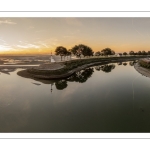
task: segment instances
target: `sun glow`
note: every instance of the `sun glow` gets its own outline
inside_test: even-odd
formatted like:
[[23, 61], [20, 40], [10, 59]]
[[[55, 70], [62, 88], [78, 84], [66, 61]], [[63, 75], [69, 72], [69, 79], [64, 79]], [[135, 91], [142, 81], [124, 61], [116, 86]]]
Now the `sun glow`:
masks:
[[14, 50], [12, 47], [3, 45], [0, 45], [0, 52], [10, 51]]
[[62, 46], [70, 49], [76, 45], [81, 44], [87, 45], [87, 46], [91, 47], [93, 51], [100, 51], [105, 48], [109, 47], [117, 53], [120, 52], [128, 52], [132, 50], [136, 52], [144, 50], [149, 52], [150, 48], [150, 42], [149, 44], [150, 36], [150, 18], [89, 18], [52, 18], [0, 18], [0, 53], [9, 54], [7, 53], [18, 54], [32, 54], [30, 53], [37, 54], [46, 54], [45, 53], [49, 54], [50, 51], [54, 52], [57, 46]]

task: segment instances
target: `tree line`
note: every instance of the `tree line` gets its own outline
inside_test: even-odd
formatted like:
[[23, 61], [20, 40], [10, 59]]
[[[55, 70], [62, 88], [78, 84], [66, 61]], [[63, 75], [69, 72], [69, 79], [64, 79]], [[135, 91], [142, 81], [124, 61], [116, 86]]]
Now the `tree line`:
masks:
[[[56, 47], [55, 52], [56, 55], [60, 55], [61, 57], [61, 61], [62, 59], [62, 57], [70, 56], [70, 58], [72, 54], [76, 56], [77, 57], [81, 58], [81, 54], [83, 57], [90, 56], [88, 57], [93, 56], [104, 56], [115, 55], [115, 51], [109, 48], [106, 48], [100, 51], [95, 52], [95, 55], [94, 52], [91, 47], [88, 46], [83, 44], [78, 44], [80, 45], [76, 45], [70, 49], [66, 50], [68, 49], [62, 46], [60, 46]], [[123, 55], [125, 56], [128, 55], [150, 55], [150, 51], [146, 52], [144, 50], [142, 51], [135, 52], [132, 49], [128, 54], [127, 52], [119, 53], [117, 54], [121, 56]]]
[[[94, 52], [91, 47], [88, 46], [83, 44], [78, 44], [80, 45], [75, 45], [75, 46], [68, 50], [65, 47], [61, 46], [56, 47], [55, 52], [56, 55], [60, 55], [61, 57], [61, 61], [62, 59], [62, 57], [71, 56], [71, 54], [75, 55], [77, 57], [81, 58], [81, 54], [83, 57], [90, 56], [88, 57], [93, 56], [94, 56]], [[101, 52], [96, 52], [95, 55], [104, 55], [102, 56], [114, 55], [115, 53], [114, 51], [109, 48], [104, 48], [106, 49], [101, 50]]]
[[63, 46], [59, 46], [55, 49], [55, 53], [56, 55], [60, 55], [61, 57], [61, 61], [63, 56], [65, 57], [68, 56], [71, 56], [72, 53], [74, 55], [81, 58], [81, 55], [85, 56], [83, 57], [88, 56], [93, 56], [93, 52], [94, 53], [92, 49], [88, 46], [81, 44], [77, 45], [75, 45], [75, 46], [68, 50], [64, 47]]

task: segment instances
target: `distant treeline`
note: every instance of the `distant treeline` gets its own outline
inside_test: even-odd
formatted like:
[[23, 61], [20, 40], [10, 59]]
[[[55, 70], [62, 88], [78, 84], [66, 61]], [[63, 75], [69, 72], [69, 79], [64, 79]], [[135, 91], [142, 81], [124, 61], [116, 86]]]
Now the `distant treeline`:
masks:
[[[77, 45], [75, 45], [75, 46], [68, 50], [65, 47], [61, 46], [56, 47], [55, 52], [56, 55], [60, 55], [62, 60], [62, 56], [67, 57], [65, 56], [70, 56], [70, 58], [72, 54], [80, 58], [81, 58], [81, 55], [85, 56], [83, 57], [90, 56], [102, 56], [115, 55], [115, 53], [116, 55], [115, 51], [110, 48], [106, 48], [100, 51], [98, 51], [94, 53], [94, 51], [89, 46], [81, 44]], [[125, 52], [116, 54], [118, 55], [120, 56], [125, 55], [123, 56], [130, 55], [150, 55], [150, 51], [146, 52], [144, 50], [142, 51], [135, 52], [131, 50], [129, 53]]]

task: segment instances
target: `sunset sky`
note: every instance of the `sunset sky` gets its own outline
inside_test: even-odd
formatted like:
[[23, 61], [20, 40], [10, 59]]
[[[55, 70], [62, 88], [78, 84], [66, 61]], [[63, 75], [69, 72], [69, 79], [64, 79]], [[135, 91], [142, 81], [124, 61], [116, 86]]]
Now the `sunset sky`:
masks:
[[100, 51], [105, 48], [108, 47], [112, 49], [116, 52], [128, 52], [131, 50], [136, 51], [143, 50], [147, 51], [150, 50], [150, 18], [62, 18], [25, 18], [0, 18], [0, 54], [44, 54], [52, 52], [54, 53], [55, 48], [58, 46], [63, 46], [68, 49], [72, 48], [75, 44], [83, 44], [87, 45], [93, 49], [93, 51]]

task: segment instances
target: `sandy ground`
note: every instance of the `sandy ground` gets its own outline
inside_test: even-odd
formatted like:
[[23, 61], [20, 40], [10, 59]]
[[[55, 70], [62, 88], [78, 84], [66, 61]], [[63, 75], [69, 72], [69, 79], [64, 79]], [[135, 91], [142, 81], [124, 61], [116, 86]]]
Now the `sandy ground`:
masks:
[[137, 62], [134, 66], [135, 69], [141, 74], [145, 76], [150, 78], [150, 69], [149, 69], [142, 67], [141, 67]]

